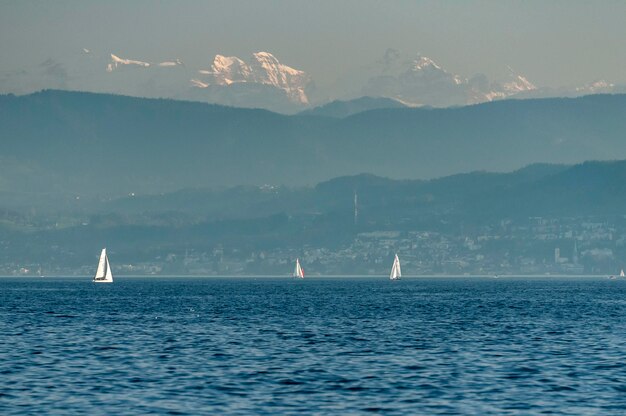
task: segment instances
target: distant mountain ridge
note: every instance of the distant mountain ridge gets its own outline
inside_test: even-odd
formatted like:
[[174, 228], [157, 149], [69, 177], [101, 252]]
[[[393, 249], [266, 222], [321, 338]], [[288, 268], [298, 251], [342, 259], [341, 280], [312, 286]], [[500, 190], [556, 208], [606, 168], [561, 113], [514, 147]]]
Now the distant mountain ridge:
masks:
[[66, 193], [74, 196], [99, 195], [106, 197], [137, 193], [169, 192], [184, 188], [267, 184], [297, 186], [317, 183], [335, 177], [365, 172], [396, 178], [431, 178], [475, 170], [508, 171], [536, 162], [572, 164], [591, 159], [601, 160], [626, 158], [626, 95], [600, 95], [569, 99], [511, 100], [450, 109], [390, 108], [372, 110], [340, 119], [328, 117], [286, 116], [262, 110], [232, 108], [193, 102], [133, 98], [112, 95], [58, 91], [46, 91], [26, 96], [0, 96], [0, 192]]
[[301, 115], [309, 115], [324, 116], [338, 118], [343, 118], [365, 111], [389, 108], [404, 108], [406, 105], [394, 99], [378, 97], [361, 97], [356, 99], [343, 101], [337, 100], [311, 109], [305, 110], [299, 113]]
[[621, 215], [626, 201], [626, 160], [605, 162], [590, 161], [576, 165], [535, 164], [508, 173], [498, 173], [477, 171], [428, 180], [396, 180], [369, 174], [363, 174], [334, 178], [311, 187], [242, 186], [224, 189], [188, 189], [162, 194], [128, 196], [111, 200], [92, 208], [100, 212], [113, 212], [123, 215], [146, 213], [176, 213], [214, 220], [251, 219], [281, 214], [294, 215], [335, 215], [350, 216], [353, 212], [353, 194], [357, 193], [364, 227], [368, 221], [377, 224], [396, 224], [407, 219], [414, 220], [422, 218], [445, 218], [449, 221], [498, 221], [503, 218], [523, 218], [531, 216], [557, 217], [599, 215]]
[[[509, 173], [473, 172], [449, 176], [426, 181], [402, 180], [393, 180], [370, 175], [360, 175], [337, 178], [320, 184], [316, 187], [316, 192], [322, 192], [331, 201], [339, 200], [341, 196], [358, 190], [362, 212], [376, 213], [377, 221], [382, 221], [381, 215], [391, 221], [395, 218], [444, 217], [449, 220], [474, 221], [492, 221], [504, 218], [516, 218], [521, 219], [536, 216], [544, 216], [549, 218], [589, 216], [621, 216], [626, 202], [626, 160], [613, 161], [590, 161], [574, 165], [534, 164]], [[343, 206], [349, 206], [350, 202], [344, 197]]]
[[190, 100], [244, 108], [260, 108], [284, 114], [292, 114], [331, 104], [335, 101], [351, 102], [356, 97], [394, 100], [410, 107], [453, 107], [512, 98], [572, 97], [602, 93], [626, 93], [626, 87], [601, 79], [596, 79], [584, 85], [549, 87], [535, 85], [531, 79], [507, 66], [506, 73], [497, 79], [490, 79], [485, 74], [462, 75], [450, 70], [430, 57], [418, 54], [409, 57], [391, 49], [370, 65], [350, 69], [337, 80], [316, 85], [314, 76], [304, 68], [291, 66], [266, 50], [252, 53], [249, 58], [216, 54], [204, 65], [193, 67], [172, 55], [157, 57], [128, 56], [120, 51], [97, 51], [87, 48], [81, 48], [62, 58], [50, 58], [25, 70], [0, 73], [0, 91], [7, 93], [26, 94], [45, 89], [73, 90], [151, 98], [166, 98], [180, 100]]
[[510, 68], [508, 79], [503, 82], [491, 82], [483, 75], [478, 75], [469, 79], [449, 72], [429, 57], [419, 55], [411, 61], [403, 64], [394, 71], [388, 71], [380, 75], [370, 78], [367, 85], [363, 88], [363, 93], [367, 95], [393, 98], [404, 103], [419, 106], [425, 105], [439, 107], [443, 107], [473, 104], [507, 98], [523, 92], [533, 91], [538, 88], [525, 77], [515, 72]]

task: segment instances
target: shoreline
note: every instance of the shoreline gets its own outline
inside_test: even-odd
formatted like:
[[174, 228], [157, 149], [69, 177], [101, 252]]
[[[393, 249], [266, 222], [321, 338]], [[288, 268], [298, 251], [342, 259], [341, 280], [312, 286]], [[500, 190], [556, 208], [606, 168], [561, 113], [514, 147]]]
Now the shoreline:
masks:
[[[158, 279], [164, 278], [169, 279], [277, 279], [311, 280], [319, 279], [389, 279], [388, 275], [308, 275], [303, 279], [296, 279], [289, 275], [115, 275], [115, 278], [128, 279], [147, 279], [151, 278]], [[482, 274], [472, 275], [442, 275], [405, 275], [399, 280], [410, 279], [460, 279], [464, 278], [473, 279], [492, 279], [494, 280], [516, 278], [539, 279], [566, 278], [570, 279], [583, 278], [601, 278], [608, 279], [610, 275], [606, 274], [584, 275], [552, 274], [535, 274], [531, 275], [517, 274], [495, 275]], [[0, 279], [6, 279], [13, 278], [18, 279], [22, 278], [29, 279], [54, 279], [58, 278], [69, 279], [91, 279], [93, 276], [63, 275], [40, 276], [24, 275], [0, 275]], [[613, 275], [616, 280], [626, 280], [626, 278], [621, 278], [617, 275]]]

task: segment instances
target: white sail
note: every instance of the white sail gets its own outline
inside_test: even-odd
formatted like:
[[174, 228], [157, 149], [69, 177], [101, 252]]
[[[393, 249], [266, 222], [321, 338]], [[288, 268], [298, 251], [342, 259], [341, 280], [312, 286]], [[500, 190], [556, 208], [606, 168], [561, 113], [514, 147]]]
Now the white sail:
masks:
[[390, 276], [390, 280], [399, 280], [401, 276], [401, 268], [399, 259], [397, 254], [396, 253], [394, 260], [391, 271]]
[[93, 279], [94, 282], [103, 283], [113, 283], [113, 278], [107, 254], [106, 253], [106, 247], [101, 253], [97, 270], [95, 275]]
[[109, 262], [108, 256], [105, 255], [106, 263], [106, 272], [104, 281], [111, 282], [113, 281], [113, 278]]
[[296, 259], [296, 263], [293, 275], [293, 277], [298, 278], [304, 278], [304, 272], [299, 262], [299, 259]]
[[626, 276], [623, 269], [622, 269], [620, 273], [620, 277], [626, 277]]

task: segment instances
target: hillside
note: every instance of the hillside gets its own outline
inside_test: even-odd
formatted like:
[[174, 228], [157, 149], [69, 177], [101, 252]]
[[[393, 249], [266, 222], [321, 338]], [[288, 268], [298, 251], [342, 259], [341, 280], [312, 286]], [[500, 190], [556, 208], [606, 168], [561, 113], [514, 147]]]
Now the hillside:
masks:
[[[431, 266], [424, 270], [439, 271], [441, 256], [460, 256], [474, 264], [470, 270], [479, 271], [481, 267], [500, 267], [502, 255], [530, 258], [537, 268], [515, 270], [549, 271], [554, 248], [560, 246], [571, 251], [576, 237], [581, 251], [589, 260], [588, 267], [615, 268], [626, 251], [622, 237], [626, 231], [623, 208], [626, 204], [626, 162], [589, 162], [578, 165], [534, 165], [509, 173], [472, 172], [431, 180], [396, 180], [365, 174], [335, 178], [312, 187], [239, 187], [223, 189], [189, 189], [163, 194], [129, 196], [110, 200], [54, 200], [55, 213], [41, 208], [37, 201], [16, 209], [3, 208], [0, 213], [0, 264], [5, 264], [4, 273], [14, 274], [23, 265], [42, 265], [44, 270], [75, 273], [79, 266], [91, 271], [91, 260], [103, 246], [114, 247], [117, 261], [128, 265], [126, 273], [151, 273], [155, 264], [165, 273], [188, 273], [192, 264], [201, 265], [201, 273], [281, 273], [285, 261], [298, 253], [324, 253], [330, 263], [318, 266], [318, 272], [343, 273], [355, 266], [351, 256], [358, 254], [363, 262], [361, 271], [381, 268], [378, 260], [395, 247], [401, 247], [404, 254], [416, 253]], [[354, 222], [354, 191], [358, 194], [358, 222]], [[492, 243], [480, 243], [480, 253], [474, 245], [478, 238]], [[133, 269], [130, 264], [141, 263], [140, 269]], [[514, 224], [512, 230], [501, 225]], [[448, 271], [460, 272], [455, 266]]]
[[377, 97], [366, 97], [368, 96], [346, 101], [340, 100], [336, 100], [320, 106], [300, 112], [301, 115], [310, 115], [340, 118], [344, 118], [365, 111], [389, 108], [404, 108], [407, 106], [400, 102], [391, 98]]
[[213, 219], [231, 219], [254, 218], [286, 213], [290, 215], [353, 215], [354, 196], [357, 192], [360, 215], [365, 222], [398, 224], [404, 219], [444, 218], [448, 220], [477, 221], [514, 217], [549, 216], [621, 215], [626, 204], [626, 161], [588, 162], [574, 166], [538, 164], [507, 173], [473, 172], [429, 180], [396, 180], [365, 174], [335, 178], [312, 187], [298, 188], [238, 187], [221, 190], [191, 189], [158, 195], [123, 197], [98, 206], [98, 211], [126, 214], [176, 212]]
[[52, 193], [73, 196], [113, 196], [167, 192], [185, 188], [267, 184], [297, 186], [317, 183], [335, 177], [365, 172], [393, 178], [431, 178], [475, 170], [510, 171], [532, 163], [576, 163], [591, 159], [626, 159], [626, 95], [600, 95], [571, 99], [514, 100], [449, 109], [429, 109], [407, 108], [372, 110], [341, 119], [313, 116], [285, 116], [262, 110], [232, 108], [200, 103], [59, 91], [46, 91], [26, 96], [0, 96], [0, 192]]

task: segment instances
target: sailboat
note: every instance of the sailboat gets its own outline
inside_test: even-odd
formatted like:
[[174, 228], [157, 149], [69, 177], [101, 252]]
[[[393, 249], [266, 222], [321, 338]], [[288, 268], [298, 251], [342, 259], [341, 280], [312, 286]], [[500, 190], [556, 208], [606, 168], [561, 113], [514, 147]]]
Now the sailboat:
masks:
[[619, 276], [622, 277], [626, 277], [626, 274], [625, 274], [623, 269], [621, 269], [620, 274]]
[[97, 270], [92, 282], [99, 283], [113, 283], [113, 277], [111, 271], [109, 261], [106, 252], [106, 248], [104, 248], [101, 253]]
[[295, 268], [293, 273], [293, 277], [303, 279], [304, 277], [304, 272], [301, 266], [298, 258], [297, 257]]
[[397, 254], [396, 253], [394, 260], [391, 271], [390, 276], [390, 280], [399, 280], [401, 277], [401, 268], [399, 259]]

